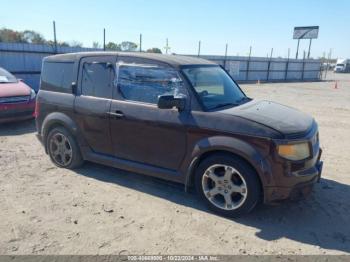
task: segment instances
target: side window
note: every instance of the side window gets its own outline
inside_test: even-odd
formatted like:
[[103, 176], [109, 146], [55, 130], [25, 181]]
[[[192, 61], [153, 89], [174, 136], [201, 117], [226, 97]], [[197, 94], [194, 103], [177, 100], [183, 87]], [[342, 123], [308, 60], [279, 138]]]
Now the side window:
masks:
[[120, 64], [119, 66], [118, 77], [119, 89], [123, 97], [127, 100], [139, 101], [140, 102], [156, 104], [158, 100], [158, 95], [169, 94], [176, 95], [182, 84], [181, 79], [177, 71], [171, 68], [160, 67], [155, 65]]
[[87, 96], [91, 96], [105, 98], [111, 98], [112, 94], [112, 78], [111, 80], [112, 71], [111, 67], [107, 67], [107, 63], [95, 63], [97, 62], [87, 63], [87, 62], [83, 64], [82, 71], [82, 94]]
[[70, 62], [44, 62], [41, 77], [41, 88], [45, 90], [65, 90], [70, 92], [71, 88], [71, 84], [73, 80], [73, 71], [74, 63]]

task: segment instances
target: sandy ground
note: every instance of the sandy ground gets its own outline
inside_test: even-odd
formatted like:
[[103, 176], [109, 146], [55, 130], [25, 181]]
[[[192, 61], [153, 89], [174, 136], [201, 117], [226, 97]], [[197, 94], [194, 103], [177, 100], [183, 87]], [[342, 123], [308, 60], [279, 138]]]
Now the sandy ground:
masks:
[[319, 123], [321, 144], [324, 150], [324, 166], [323, 179], [316, 186], [312, 195], [306, 201], [285, 203], [278, 206], [260, 206], [250, 215], [237, 219], [228, 219], [210, 213], [194, 194], [188, 194], [183, 191], [183, 187], [143, 176], [89, 163], [79, 170], [73, 171], [56, 168], [45, 154], [43, 149], [35, 137], [35, 127], [32, 121], [0, 125], [0, 254], [331, 254], [350, 253], [350, 108], [350, 75], [331, 75], [331, 79], [340, 79], [337, 90], [333, 88], [335, 82], [267, 84], [241, 85], [249, 96], [261, 99], [268, 99], [290, 105], [313, 115]]

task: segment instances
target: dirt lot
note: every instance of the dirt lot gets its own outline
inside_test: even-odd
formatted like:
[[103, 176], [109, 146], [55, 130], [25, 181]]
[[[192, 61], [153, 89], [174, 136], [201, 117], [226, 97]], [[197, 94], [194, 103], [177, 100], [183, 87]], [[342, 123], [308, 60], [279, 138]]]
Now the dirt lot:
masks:
[[0, 126], [0, 254], [194, 254], [329, 254], [350, 253], [350, 75], [330, 75], [331, 79], [339, 78], [338, 89], [333, 88], [334, 82], [268, 84], [241, 85], [249, 96], [261, 99], [268, 99], [290, 105], [313, 115], [319, 123], [321, 144], [324, 150], [324, 169], [322, 182], [316, 185], [313, 195], [305, 201], [284, 204], [279, 206], [261, 206], [248, 216], [232, 220], [210, 213], [194, 194], [188, 194], [183, 191], [183, 187], [156, 180], [151, 178], [89, 163], [79, 170], [71, 171], [56, 168], [49, 160], [36, 138], [34, 124], [30, 121]]

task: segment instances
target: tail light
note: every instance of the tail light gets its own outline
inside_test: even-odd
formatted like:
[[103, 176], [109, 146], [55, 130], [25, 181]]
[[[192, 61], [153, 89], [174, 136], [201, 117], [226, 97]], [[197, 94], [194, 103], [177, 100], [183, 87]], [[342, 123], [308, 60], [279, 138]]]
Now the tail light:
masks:
[[39, 117], [40, 106], [38, 100], [39, 99], [36, 99], [35, 104], [35, 110], [33, 114], [34, 117], [37, 118]]

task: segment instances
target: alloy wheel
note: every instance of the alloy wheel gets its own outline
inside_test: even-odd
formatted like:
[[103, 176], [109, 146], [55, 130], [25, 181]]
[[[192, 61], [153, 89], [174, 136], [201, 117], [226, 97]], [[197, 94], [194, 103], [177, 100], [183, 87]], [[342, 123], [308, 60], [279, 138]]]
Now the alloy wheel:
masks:
[[67, 166], [71, 163], [73, 154], [71, 145], [67, 137], [61, 133], [56, 133], [51, 137], [50, 142], [50, 152], [53, 159], [56, 163], [62, 166]]
[[247, 188], [247, 184], [245, 180], [238, 170], [231, 166], [220, 164], [216, 164], [209, 167], [204, 173], [202, 177], [202, 186], [203, 192], [205, 196], [212, 204], [221, 209], [226, 210], [234, 210], [242, 206], [245, 201], [247, 197], [248, 192]]

